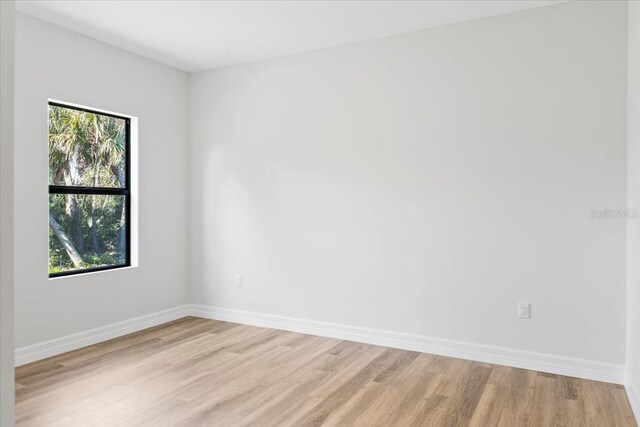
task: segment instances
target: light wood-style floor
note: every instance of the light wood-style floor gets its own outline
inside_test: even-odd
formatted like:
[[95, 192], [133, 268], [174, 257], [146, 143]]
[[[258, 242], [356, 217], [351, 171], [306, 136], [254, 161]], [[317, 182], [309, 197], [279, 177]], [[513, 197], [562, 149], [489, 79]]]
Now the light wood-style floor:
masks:
[[306, 426], [311, 425], [346, 426], [636, 426], [623, 386], [615, 385], [333, 339], [190, 317], [17, 368], [17, 426]]

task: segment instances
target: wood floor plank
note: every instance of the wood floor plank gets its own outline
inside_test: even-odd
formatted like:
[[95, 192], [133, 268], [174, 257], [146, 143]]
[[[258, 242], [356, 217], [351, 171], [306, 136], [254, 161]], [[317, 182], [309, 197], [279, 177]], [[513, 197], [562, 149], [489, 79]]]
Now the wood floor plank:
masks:
[[428, 370], [429, 365], [436, 359], [432, 355], [420, 354], [412, 363], [408, 364], [400, 375], [378, 398], [373, 401], [369, 407], [357, 420], [358, 425], [369, 426], [409, 425], [419, 411], [423, 402], [433, 395], [443, 378], [443, 374], [437, 374]]
[[339, 340], [191, 317], [182, 319], [16, 368], [16, 413], [18, 426], [125, 426], [412, 426], [636, 426], [624, 388], [617, 385]]

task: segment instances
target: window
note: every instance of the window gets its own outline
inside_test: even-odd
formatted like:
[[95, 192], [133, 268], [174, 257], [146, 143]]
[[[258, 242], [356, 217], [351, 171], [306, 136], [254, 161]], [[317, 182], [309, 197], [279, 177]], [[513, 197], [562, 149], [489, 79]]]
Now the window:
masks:
[[130, 178], [129, 174], [130, 138], [130, 119], [111, 114], [50, 102], [48, 107], [49, 119], [49, 276], [54, 277], [130, 266]]

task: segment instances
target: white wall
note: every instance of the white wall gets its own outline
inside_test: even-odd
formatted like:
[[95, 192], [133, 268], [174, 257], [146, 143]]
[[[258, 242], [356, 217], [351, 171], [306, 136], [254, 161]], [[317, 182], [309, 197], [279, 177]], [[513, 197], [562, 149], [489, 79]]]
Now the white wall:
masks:
[[0, 272], [0, 426], [13, 426], [14, 414], [14, 356], [13, 337], [14, 333], [13, 308], [14, 304], [13, 293], [13, 149], [14, 142], [13, 133], [14, 103], [14, 3], [10, 1], [2, 1], [0, 5], [0, 88], [1, 99], [0, 110]]
[[[192, 277], [191, 298], [194, 303], [507, 347], [623, 365], [625, 356], [625, 220], [591, 220], [590, 209], [623, 209], [626, 205], [625, 111], [626, 99], [626, 8], [624, 3], [576, 2], [193, 75], [190, 84], [191, 154], [190, 158]], [[516, 301], [531, 301], [533, 319], [516, 319]], [[244, 274], [244, 287], [233, 287], [234, 275]]]
[[[640, 57], [640, 2], [629, 2], [628, 17], [628, 110], [627, 114], [628, 140], [628, 178], [627, 182], [628, 202], [629, 209], [640, 209]], [[627, 316], [626, 377], [625, 381], [629, 397], [637, 419], [640, 419], [640, 221], [628, 221], [627, 228]]]
[[[107, 45], [23, 15], [18, 14], [16, 22], [16, 131], [15, 170], [19, 171], [15, 183], [16, 229], [15, 235], [16, 249], [15, 257], [16, 347], [32, 344], [143, 315], [185, 303], [187, 296], [187, 210], [188, 106], [188, 78], [186, 74]], [[47, 102], [51, 98], [135, 116], [139, 118], [139, 266], [135, 268], [48, 280]]]

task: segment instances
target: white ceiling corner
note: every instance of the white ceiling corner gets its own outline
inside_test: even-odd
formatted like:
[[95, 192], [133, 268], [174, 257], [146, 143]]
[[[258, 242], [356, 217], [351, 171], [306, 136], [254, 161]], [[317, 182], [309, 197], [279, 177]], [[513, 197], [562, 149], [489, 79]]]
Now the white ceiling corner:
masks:
[[187, 72], [194, 72], [292, 54], [371, 39], [495, 15], [555, 4], [562, 1], [527, 0], [385, 1], [202, 1], [180, 0], [168, 1], [59, 0], [55, 1], [17, 1], [17, 11], [157, 61]]

